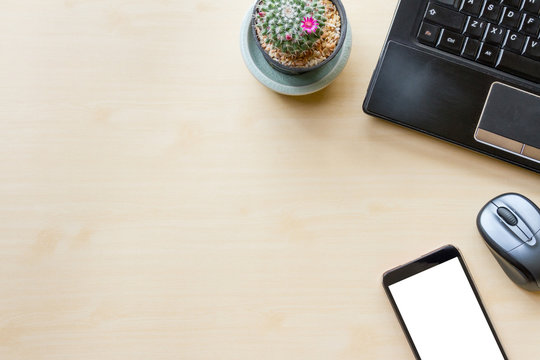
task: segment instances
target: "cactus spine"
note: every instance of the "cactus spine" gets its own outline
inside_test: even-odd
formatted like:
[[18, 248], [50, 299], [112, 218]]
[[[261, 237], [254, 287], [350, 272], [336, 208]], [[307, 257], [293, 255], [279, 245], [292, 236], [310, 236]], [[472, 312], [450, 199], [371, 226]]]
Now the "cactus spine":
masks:
[[261, 0], [257, 6], [257, 11], [255, 17], [255, 26], [260, 30], [259, 34], [266, 37], [265, 41], [280, 49], [282, 52], [290, 54], [299, 54], [311, 48], [321, 36], [327, 19], [324, 17], [325, 7], [321, 0]]

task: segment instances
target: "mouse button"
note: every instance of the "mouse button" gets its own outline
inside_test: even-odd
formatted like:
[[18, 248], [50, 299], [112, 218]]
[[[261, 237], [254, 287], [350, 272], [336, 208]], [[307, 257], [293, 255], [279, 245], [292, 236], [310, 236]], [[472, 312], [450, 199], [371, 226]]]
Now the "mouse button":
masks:
[[512, 226], [514, 226], [518, 224], [518, 220], [517, 218], [508, 208], [504, 207], [499, 207], [497, 210], [497, 214], [508, 224]]
[[483, 210], [485, 212], [489, 211], [494, 212], [496, 212], [498, 208], [498, 206], [492, 202], [490, 202], [486, 204]]
[[[486, 208], [487, 211], [484, 211], [480, 214], [479, 221], [482, 231], [485, 235], [484, 238], [492, 247], [501, 249], [506, 252], [510, 251], [515, 248], [523, 244], [524, 241], [529, 239], [524, 239], [523, 241], [516, 237], [515, 233], [500, 219], [496, 212], [496, 207], [491, 208], [488, 204]], [[516, 227], [512, 228], [519, 231]]]
[[526, 224], [522, 221], [517, 224], [518, 228], [522, 231], [527, 238], [526, 242], [530, 241], [533, 237], [533, 234]]
[[506, 195], [504, 196], [503, 196], [496, 198], [491, 201], [492, 204], [498, 208], [501, 207], [506, 207], [507, 205], [503, 200], [503, 199], [511, 195]]
[[[503, 201], [508, 198], [504, 198], [504, 200], [499, 199], [495, 199], [493, 202], [497, 209], [497, 214], [501, 220], [505, 223], [514, 234], [517, 237], [524, 242], [530, 241], [533, 236], [533, 232], [529, 228], [527, 224], [520, 215], [521, 213], [515, 209], [524, 207], [520, 205], [515, 206], [512, 201]], [[517, 198], [521, 200], [518, 196]]]
[[[512, 210], [517, 217], [524, 222], [529, 229], [531, 233], [535, 233], [540, 230], [540, 210], [528, 199], [520, 195], [514, 194], [508, 194], [498, 199], [494, 199], [493, 203], [498, 207], [504, 206]], [[529, 238], [533, 236], [531, 235]]]

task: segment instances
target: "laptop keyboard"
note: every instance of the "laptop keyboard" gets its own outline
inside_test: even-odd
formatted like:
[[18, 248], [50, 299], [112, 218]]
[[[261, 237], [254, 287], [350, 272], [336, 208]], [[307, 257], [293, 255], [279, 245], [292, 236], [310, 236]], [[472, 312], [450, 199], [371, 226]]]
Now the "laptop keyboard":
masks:
[[429, 2], [417, 38], [422, 43], [470, 60], [480, 63], [540, 84], [540, 0], [439, 0]]

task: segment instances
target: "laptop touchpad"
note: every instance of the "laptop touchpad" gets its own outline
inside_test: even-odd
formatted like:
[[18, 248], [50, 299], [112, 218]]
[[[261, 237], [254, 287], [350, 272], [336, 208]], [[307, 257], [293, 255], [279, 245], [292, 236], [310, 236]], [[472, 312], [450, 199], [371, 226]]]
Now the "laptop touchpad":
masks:
[[540, 163], [540, 96], [535, 95], [500, 83], [494, 83], [491, 88], [475, 134], [475, 139], [480, 142]]

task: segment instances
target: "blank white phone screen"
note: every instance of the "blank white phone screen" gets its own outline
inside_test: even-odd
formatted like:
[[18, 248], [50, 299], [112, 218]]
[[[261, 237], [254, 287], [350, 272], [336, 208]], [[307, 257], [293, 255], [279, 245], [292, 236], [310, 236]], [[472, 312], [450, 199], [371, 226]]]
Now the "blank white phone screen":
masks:
[[469, 359], [482, 360], [504, 359], [495, 339], [458, 258], [454, 258], [389, 286], [390, 290], [418, 352], [422, 360]]

